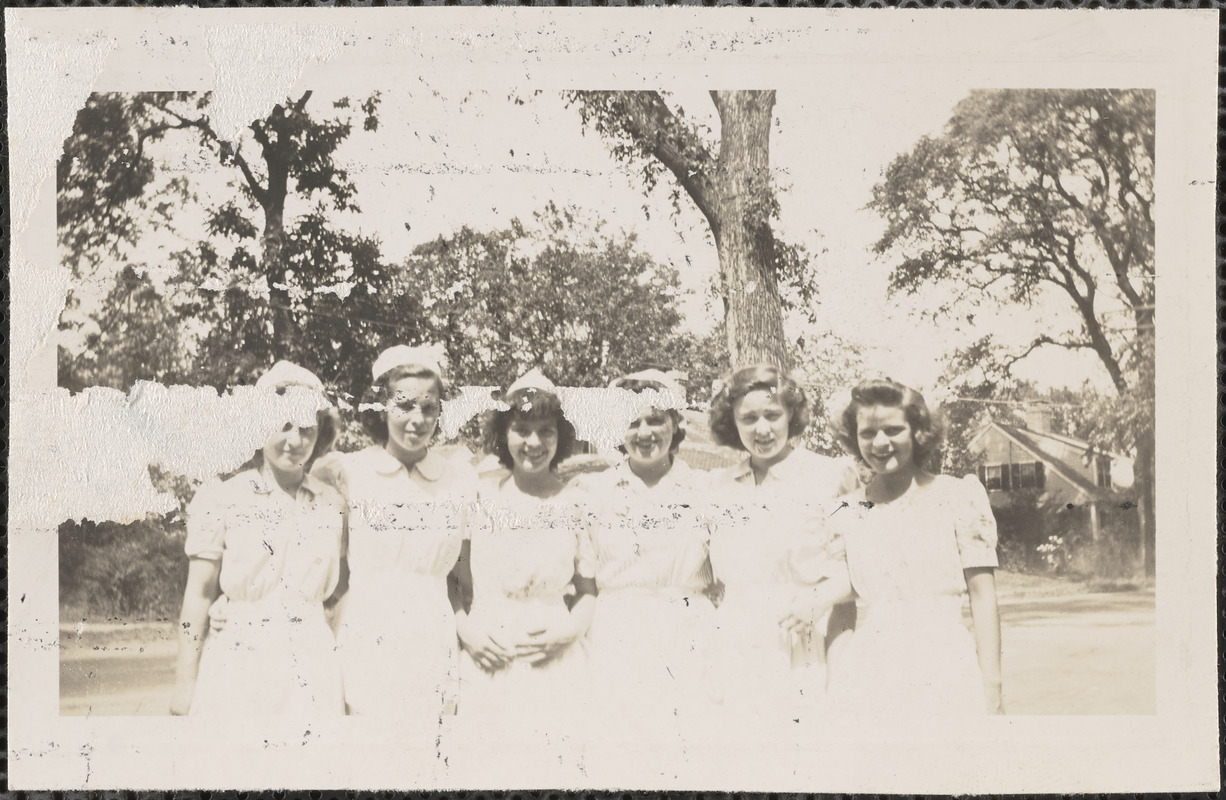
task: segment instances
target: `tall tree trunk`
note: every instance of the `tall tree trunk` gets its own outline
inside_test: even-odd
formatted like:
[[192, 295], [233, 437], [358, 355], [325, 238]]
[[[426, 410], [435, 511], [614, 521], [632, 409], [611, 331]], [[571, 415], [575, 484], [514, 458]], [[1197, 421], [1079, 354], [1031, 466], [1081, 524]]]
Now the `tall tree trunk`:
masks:
[[1138, 309], [1135, 316], [1138, 330], [1136, 350], [1138, 361], [1137, 390], [1134, 394], [1138, 402], [1150, 404], [1148, 411], [1139, 415], [1140, 422], [1136, 437], [1135, 483], [1137, 490], [1142, 562], [1146, 576], [1154, 576], [1156, 566], [1156, 503], [1155, 390], [1155, 315], [1152, 302]]
[[294, 327], [290, 307], [291, 299], [287, 287], [286, 265], [283, 251], [284, 239], [284, 196], [279, 203], [271, 204], [265, 208], [265, 228], [262, 235], [262, 255], [263, 269], [270, 286], [271, 315], [273, 328], [270, 349], [274, 361], [290, 357], [294, 351]]
[[787, 370], [791, 368], [791, 359], [785, 343], [782, 313], [777, 283], [770, 263], [773, 240], [765, 200], [769, 195], [769, 139], [775, 91], [729, 91], [711, 93], [721, 120], [719, 164], [715, 202], [717, 224], [712, 226], [719, 258], [724, 294], [728, 346], [733, 366], [766, 361]]

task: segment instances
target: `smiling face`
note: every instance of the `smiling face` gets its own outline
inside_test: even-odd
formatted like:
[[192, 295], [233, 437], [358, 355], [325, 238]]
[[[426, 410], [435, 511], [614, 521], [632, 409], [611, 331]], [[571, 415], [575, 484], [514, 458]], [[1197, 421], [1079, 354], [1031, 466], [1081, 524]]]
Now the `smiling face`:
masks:
[[856, 415], [858, 445], [862, 457], [874, 473], [885, 475], [914, 470], [914, 441], [912, 428], [903, 409], [896, 406], [875, 405], [858, 408]]
[[624, 447], [633, 466], [640, 469], [650, 471], [661, 468], [670, 458], [670, 447], [677, 429], [673, 419], [668, 412], [652, 408], [631, 423], [625, 434]]
[[557, 451], [558, 441], [558, 430], [556, 421], [550, 418], [534, 419], [513, 417], [509, 422], [506, 435], [507, 447], [512, 459], [514, 471], [523, 475], [538, 474], [549, 470], [551, 462]]
[[441, 411], [438, 381], [429, 377], [404, 377], [389, 386], [389, 399], [386, 417], [388, 436], [387, 449], [395, 455], [411, 455], [423, 453], [432, 439]]
[[746, 394], [733, 406], [733, 416], [741, 442], [752, 457], [760, 463], [770, 464], [786, 456], [790, 450], [788, 433], [791, 419], [790, 413], [774, 394], [764, 389], [757, 389]]
[[298, 427], [288, 422], [282, 430], [269, 436], [262, 450], [265, 465], [277, 472], [287, 474], [302, 470], [314, 450], [319, 434], [318, 427]]

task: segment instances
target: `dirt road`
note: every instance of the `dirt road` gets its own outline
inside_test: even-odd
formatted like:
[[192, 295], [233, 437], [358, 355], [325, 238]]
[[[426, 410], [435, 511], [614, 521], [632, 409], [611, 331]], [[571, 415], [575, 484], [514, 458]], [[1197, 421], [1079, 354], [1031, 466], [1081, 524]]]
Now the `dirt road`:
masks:
[[[1155, 610], [1153, 590], [1113, 593], [1001, 598], [1003, 665], [1007, 712], [1013, 714], [1155, 714]], [[68, 715], [141, 715], [166, 713], [174, 673], [175, 631], [172, 622], [86, 627], [79, 636], [71, 626], [61, 630], [61, 713]]]
[[1153, 590], [1032, 599], [1013, 602], [1002, 600], [1002, 664], [1006, 711], [1011, 714], [1156, 714], [1155, 661], [1155, 604]]

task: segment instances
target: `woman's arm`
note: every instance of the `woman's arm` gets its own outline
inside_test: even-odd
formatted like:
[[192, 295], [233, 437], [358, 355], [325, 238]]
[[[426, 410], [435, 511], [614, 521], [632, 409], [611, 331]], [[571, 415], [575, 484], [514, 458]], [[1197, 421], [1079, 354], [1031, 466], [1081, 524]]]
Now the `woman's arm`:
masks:
[[170, 714], [183, 715], [189, 712], [194, 694], [200, 658], [208, 629], [209, 609], [220, 594], [219, 578], [221, 561], [194, 557], [189, 560], [189, 568], [179, 626], [179, 651], [176, 670], [176, 682], [170, 705]]
[[517, 647], [517, 656], [535, 665], [540, 665], [562, 654], [572, 644], [587, 632], [595, 613], [597, 587], [594, 579], [575, 575], [573, 585], [576, 591], [567, 616], [564, 620], [544, 630], [533, 633], [526, 642]]
[[980, 669], [983, 680], [986, 701], [989, 713], [1004, 714], [1002, 691], [1001, 664], [1001, 641], [998, 603], [993, 568], [972, 568], [964, 570], [969, 596]]
[[465, 539], [457, 563], [448, 577], [448, 592], [450, 601], [455, 614], [457, 633], [461, 645], [481, 668], [491, 672], [502, 668], [513, 660], [514, 653], [495, 639], [471, 614], [473, 599], [473, 581], [470, 564], [471, 542]]
[[845, 571], [836, 571], [835, 575], [824, 578], [810, 588], [798, 594], [789, 612], [780, 621], [780, 626], [789, 631], [800, 632], [810, 627], [835, 605], [849, 601], [854, 597], [849, 577]]
[[335, 607], [348, 591], [350, 579], [350, 571], [348, 562], [349, 529], [348, 525], [349, 511], [347, 504], [342, 510], [342, 533], [340, 547], [340, 558], [338, 564], [338, 576], [336, 585], [331, 594], [325, 601], [325, 608], [330, 609]]

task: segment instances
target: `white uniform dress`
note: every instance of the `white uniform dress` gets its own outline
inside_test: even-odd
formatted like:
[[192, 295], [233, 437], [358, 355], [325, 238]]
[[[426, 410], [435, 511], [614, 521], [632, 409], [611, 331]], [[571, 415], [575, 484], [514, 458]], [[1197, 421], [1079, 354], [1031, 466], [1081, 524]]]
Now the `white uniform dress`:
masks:
[[288, 496], [265, 471], [249, 469], [223, 482], [208, 483], [199, 489], [188, 510], [185, 549], [190, 557], [220, 561], [220, 589], [228, 599], [224, 629], [208, 633], [201, 658], [191, 714], [213, 715], [340, 715], [344, 713], [341, 673], [333, 636], [324, 615], [323, 602], [337, 587], [343, 527], [342, 500], [331, 487], [306, 475], [295, 497]]
[[[502, 472], [481, 480], [479, 521], [473, 526], [471, 543], [472, 601], [470, 616], [505, 647], [525, 640], [528, 634], [567, 620], [574, 576], [592, 577], [591, 567], [581, 561], [580, 542], [589, 516], [579, 507], [585, 496], [569, 486], [550, 499], [526, 497], [513, 488], [509, 473]], [[459, 719], [462, 724], [524, 741], [574, 739], [583, 714], [588, 658], [582, 637], [560, 655], [540, 666], [518, 659], [494, 673], [483, 670], [465, 650], [462, 657]]]
[[318, 464], [313, 473], [334, 483], [347, 498], [349, 586], [337, 612], [337, 637], [343, 664], [346, 700], [351, 714], [392, 715], [422, 725], [437, 725], [440, 715], [454, 712], [458, 690], [458, 648], [454, 612], [448, 593], [447, 578], [457, 562], [466, 535], [466, 520], [476, 499], [476, 473], [463, 457], [447, 458], [432, 450], [410, 469], [381, 447], [372, 447], [355, 453], [341, 454]]
[[683, 747], [708, 698], [705, 674], [708, 664], [702, 638], [716, 612], [708, 594], [712, 581], [708, 556], [709, 520], [704, 511], [707, 500], [704, 490], [708, 477], [677, 461], [659, 482], [650, 488], [623, 461], [610, 469], [576, 479], [597, 515], [586, 542], [598, 589], [595, 614], [588, 636], [592, 698], [591, 711], [592, 735], [601, 746], [592, 752], [596, 769], [605, 766], [615, 775], [630, 756], [640, 769], [653, 769], [663, 776], [674, 776], [684, 767]]
[[606, 471], [583, 476], [579, 482], [598, 518], [586, 541], [598, 589], [595, 616], [588, 636], [594, 697], [606, 700], [604, 712], [633, 726], [674, 718], [700, 688], [701, 655], [696, 652], [698, 638], [715, 611], [708, 594], [712, 580], [708, 555], [709, 521], [703, 512], [707, 499], [702, 488], [707, 479], [678, 460], [657, 484], [649, 488], [624, 461]]
[[831, 712], [876, 716], [983, 714], [986, 709], [974, 638], [965, 625], [962, 611], [966, 585], [963, 569], [997, 566], [997, 530], [985, 489], [973, 475], [962, 480], [939, 475], [926, 488], [918, 488], [888, 504], [866, 505], [862, 491], [847, 497], [848, 506], [832, 517], [845, 544], [848, 567], [858, 605], [857, 627], [831, 679], [829, 705]]
[[788, 614], [797, 595], [820, 580], [846, 573], [839, 540], [827, 527], [827, 518], [836, 498], [859, 483], [851, 462], [833, 459], [798, 448], [769, 470], [762, 484], [756, 485], [749, 459], [716, 474], [711, 485], [712, 501], [721, 504], [715, 514], [709, 551], [715, 578], [723, 584], [723, 596], [717, 611], [711, 652], [714, 680], [713, 693], [727, 720], [768, 727], [784, 726], [815, 714], [825, 691], [824, 619], [812, 637], [788, 636], [778, 622]]

